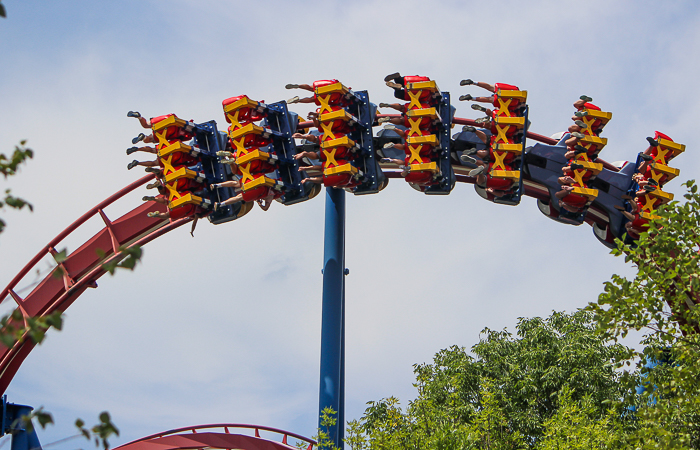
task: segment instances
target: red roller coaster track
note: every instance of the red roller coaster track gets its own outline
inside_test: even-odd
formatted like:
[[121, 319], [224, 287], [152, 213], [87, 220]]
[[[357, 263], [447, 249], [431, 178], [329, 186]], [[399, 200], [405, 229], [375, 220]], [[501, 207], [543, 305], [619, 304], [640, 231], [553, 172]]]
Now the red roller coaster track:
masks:
[[[316, 442], [300, 435], [270, 427], [244, 424], [210, 424], [176, 429], [148, 436], [117, 447], [121, 450], [169, 450], [210, 448], [217, 449], [275, 450], [285, 450], [299, 448], [289, 443], [289, 438], [293, 438], [298, 443], [302, 443], [308, 450], [312, 450]], [[281, 443], [260, 436], [261, 431], [271, 434], [281, 436]], [[246, 429], [254, 432], [254, 436], [231, 433], [231, 429]], [[223, 429], [223, 432], [217, 432], [207, 431], [214, 429]]]

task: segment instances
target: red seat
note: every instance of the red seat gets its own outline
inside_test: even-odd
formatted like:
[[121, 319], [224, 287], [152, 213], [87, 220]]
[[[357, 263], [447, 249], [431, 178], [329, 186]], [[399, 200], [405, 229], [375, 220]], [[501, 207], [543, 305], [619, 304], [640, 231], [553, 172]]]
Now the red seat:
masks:
[[[256, 122], [262, 120], [265, 116], [265, 114], [260, 112], [256, 109], [252, 109], [249, 107], [245, 107], [237, 110], [238, 114], [238, 120], [241, 125], [244, 125], [252, 122]], [[241, 95], [229, 98], [222, 101], [222, 106], [226, 106], [244, 98], [250, 98], [246, 95]], [[226, 120], [228, 123], [232, 123], [227, 114], [225, 115]]]

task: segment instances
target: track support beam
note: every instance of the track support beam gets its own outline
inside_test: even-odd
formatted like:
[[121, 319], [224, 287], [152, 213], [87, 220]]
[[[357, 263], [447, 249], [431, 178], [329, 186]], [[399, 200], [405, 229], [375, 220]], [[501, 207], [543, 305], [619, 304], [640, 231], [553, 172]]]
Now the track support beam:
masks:
[[[344, 311], [345, 286], [344, 282], [345, 270], [344, 250], [345, 232], [345, 191], [337, 188], [326, 188], [324, 247], [321, 346], [319, 403], [319, 429], [326, 431], [337, 447], [343, 448], [344, 428]], [[336, 425], [327, 429], [321, 426], [320, 414], [327, 407], [331, 407], [336, 413]]]

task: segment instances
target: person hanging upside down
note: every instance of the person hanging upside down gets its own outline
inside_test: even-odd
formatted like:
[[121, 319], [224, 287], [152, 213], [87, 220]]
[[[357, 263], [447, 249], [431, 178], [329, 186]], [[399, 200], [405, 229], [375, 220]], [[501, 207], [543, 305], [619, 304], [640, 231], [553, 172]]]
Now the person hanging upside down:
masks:
[[[489, 193], [499, 198], [512, 193], [515, 186], [515, 184], [512, 180], [503, 178], [498, 178], [487, 176], [487, 172], [493, 167], [493, 163], [483, 163], [482, 165], [470, 171], [469, 176], [474, 177], [476, 182], [476, 185], [484, 189]], [[508, 166], [506, 170], [511, 170]]]
[[[167, 189], [161, 184], [157, 186], [158, 192], [158, 196], [146, 196], [142, 197], [142, 201], [153, 201], [158, 203], [168, 205], [167, 193]], [[150, 215], [149, 215], [149, 217], [155, 217]]]
[[[153, 124], [172, 116], [175, 114], [170, 114], [149, 119], [143, 118], [138, 111], [129, 111], [126, 117], [133, 117], [138, 119], [142, 127], [148, 129], [152, 129]], [[177, 140], [185, 141], [190, 139], [194, 136], [192, 133], [177, 126], [177, 129], [170, 131], [166, 134], [166, 138], [170, 141]], [[142, 141], [145, 143], [156, 143], [157, 140], [153, 134], [147, 135], [143, 133], [139, 133], [139, 135], [132, 139], [132, 145]], [[133, 147], [127, 151], [127, 154], [134, 153]]]
[[[394, 90], [394, 97], [399, 100], [411, 102], [412, 100], [409, 90], [406, 90], [406, 85], [410, 83], [431, 81], [429, 77], [416, 75], [412, 76], [401, 76], [399, 72], [385, 76], [384, 80], [386, 85]], [[433, 107], [435, 98], [432, 92], [428, 90], [419, 90], [418, 99], [423, 108]], [[389, 108], [394, 106], [385, 106]], [[416, 91], [414, 90], [414, 96]]]
[[559, 206], [569, 212], [578, 214], [583, 211], [588, 201], [587, 197], [572, 193], [574, 186], [564, 185], [561, 191], [555, 193], [555, 197], [559, 200]]
[[[287, 89], [302, 89], [314, 93], [314, 95], [310, 97], [300, 98], [296, 96], [286, 101], [288, 104], [299, 103], [314, 103], [319, 106], [322, 106], [316, 94], [316, 88], [332, 85], [340, 82], [336, 79], [332, 79], [330, 80], [317, 80], [312, 85], [306, 84], [288, 84], [284, 87]], [[328, 95], [328, 106], [343, 107], [347, 101], [342, 94], [335, 92]]]
[[[272, 200], [276, 198], [275, 192], [270, 188], [268, 195], [261, 199], [255, 200], [258, 205], [263, 211], [267, 211], [270, 208]], [[244, 193], [242, 192], [235, 196], [228, 199], [223, 202], [214, 202], [214, 211], [216, 211], [221, 207], [230, 205], [244, 201]]]
[[[459, 97], [459, 101], [474, 101], [482, 103], [488, 103], [494, 105], [495, 107], [499, 107], [498, 96], [498, 91], [500, 90], [519, 91], [520, 89], [516, 86], [503, 83], [497, 83], [493, 85], [483, 82], [475, 82], [470, 79], [465, 79], [460, 82], [460, 86], [475, 85], [493, 93], [493, 95], [487, 97], [481, 96], [474, 97], [470, 94], [466, 94]], [[515, 101], [512, 105], [508, 107], [509, 110], [514, 112], [524, 105], [519, 101]], [[472, 108], [477, 109], [473, 105]]]

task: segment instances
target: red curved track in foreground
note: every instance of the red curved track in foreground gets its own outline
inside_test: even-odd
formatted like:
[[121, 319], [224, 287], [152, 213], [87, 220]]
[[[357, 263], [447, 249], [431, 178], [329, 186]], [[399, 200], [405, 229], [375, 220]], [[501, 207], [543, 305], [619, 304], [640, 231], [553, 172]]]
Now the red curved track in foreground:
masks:
[[[53, 312], [66, 310], [88, 287], [97, 287], [96, 280], [106, 273], [101, 265], [120, 257], [119, 248], [145, 244], [167, 232], [189, 222], [189, 217], [169, 224], [167, 220], [160, 220], [147, 217], [147, 212], [163, 210], [164, 206], [154, 202], [145, 203], [114, 221], [110, 221], [104, 212], [104, 208], [153, 179], [153, 175], [149, 174], [119, 191], [87, 212], [52, 240], [17, 274], [0, 295], [1, 302], [9, 297], [13, 299], [24, 317], [44, 316]], [[24, 299], [16, 293], [18, 283], [40, 263], [45, 256], [56, 253], [56, 246], [85, 222], [98, 214], [105, 223], [105, 227], [68, 256], [66, 260], [59, 265], [63, 272], [62, 276], [55, 276], [53, 271], [42, 280]], [[0, 345], [0, 392], [4, 392], [22, 363], [34, 346], [30, 339], [9, 348]], [[101, 259], [96, 250], [102, 250], [105, 254]]]
[[[215, 449], [277, 450], [287, 450], [298, 448], [288, 441], [292, 437], [298, 443], [303, 443], [307, 450], [312, 450], [316, 442], [299, 435], [270, 427], [242, 424], [212, 424], [176, 429], [145, 437], [120, 446], [115, 449], [124, 450], [170, 450], [210, 448]], [[260, 431], [276, 435], [282, 442], [260, 437]], [[234, 434], [229, 431], [233, 429], [244, 429], [254, 432], [253, 436], [242, 434]], [[223, 429], [223, 432], [207, 431], [213, 429]]]
[[[147, 202], [114, 221], [110, 221], [104, 213], [104, 208], [153, 179], [155, 175], [149, 174], [122, 189], [87, 212], [52, 240], [17, 274], [0, 295], [0, 301], [4, 301], [9, 297], [13, 299], [24, 317], [42, 316], [67, 309], [88, 287], [97, 287], [96, 280], [106, 273], [101, 265], [120, 257], [119, 248], [145, 244], [193, 219], [187, 218], [172, 222], [146, 217], [149, 211], [165, 211], [164, 206], [154, 202]], [[24, 299], [17, 294], [17, 284], [40, 263], [45, 256], [56, 253], [56, 246], [89, 219], [99, 214], [106, 226], [68, 256], [59, 266], [64, 276], [47, 275]], [[0, 345], [0, 393], [4, 393], [22, 363], [35, 345], [29, 340], [7, 348]], [[550, 197], [546, 187], [530, 180], [524, 179], [524, 195], [546, 200]], [[454, 166], [457, 181], [474, 183], [474, 178], [468, 176], [469, 169], [463, 166]], [[528, 131], [527, 138], [551, 145], [557, 140]], [[608, 219], [593, 206], [586, 221], [601, 221]], [[475, 125], [474, 120], [454, 117], [453, 123], [461, 125]], [[388, 178], [400, 178], [400, 172], [384, 170]], [[608, 170], [619, 171], [615, 166], [598, 159]], [[299, 129], [311, 126], [312, 122], [299, 123]], [[398, 115], [379, 114], [378, 117], [398, 117]], [[98, 250], [105, 252], [103, 257], [98, 257]], [[383, 165], [384, 169], [396, 168], [390, 165]]]

